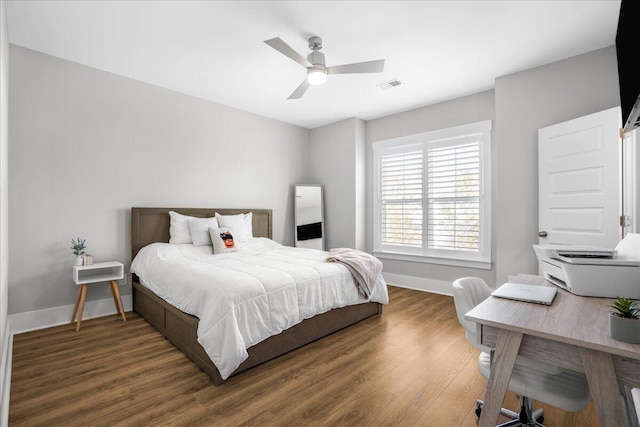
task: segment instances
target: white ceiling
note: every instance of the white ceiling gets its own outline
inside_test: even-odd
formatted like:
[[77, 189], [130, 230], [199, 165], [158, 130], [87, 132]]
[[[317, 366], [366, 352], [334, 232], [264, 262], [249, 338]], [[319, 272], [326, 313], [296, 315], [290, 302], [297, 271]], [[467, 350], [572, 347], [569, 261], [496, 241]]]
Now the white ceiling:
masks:
[[[11, 43], [127, 77], [308, 128], [312, 128], [351, 117], [357, 117], [367, 120], [491, 89], [495, 78], [615, 44], [620, 0], [552, 1], [288, 1], [26, 1], [8, 0], [7, 5], [7, 27]], [[377, 74], [329, 75], [325, 85], [310, 88], [300, 100], [286, 100], [306, 76], [305, 68], [265, 44], [264, 40], [279, 37], [304, 56], [309, 52], [307, 39], [315, 35], [322, 37], [327, 66], [381, 59], [386, 60], [384, 73]], [[376, 85], [397, 78], [403, 84], [385, 91]]]

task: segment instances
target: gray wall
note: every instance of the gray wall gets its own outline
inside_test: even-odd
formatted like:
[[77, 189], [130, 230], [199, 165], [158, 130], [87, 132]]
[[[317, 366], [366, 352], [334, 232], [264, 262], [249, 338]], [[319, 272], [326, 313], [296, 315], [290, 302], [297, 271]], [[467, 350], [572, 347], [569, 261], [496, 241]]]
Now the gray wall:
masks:
[[[8, 188], [7, 180], [8, 176], [8, 93], [9, 49], [6, 18], [5, 2], [0, 0], [0, 376], [4, 377], [5, 373], [4, 368], [7, 361], [4, 357], [6, 349], [5, 342], [9, 332], [7, 327], [8, 309]], [[0, 380], [0, 403], [5, 401], [3, 384]], [[6, 415], [0, 409], [0, 424]]]
[[366, 173], [366, 151], [367, 147], [366, 142], [366, 121], [357, 118], [355, 125], [355, 166], [354, 170], [355, 174], [355, 218], [355, 243], [353, 247], [359, 250], [366, 251], [366, 240], [367, 236], [366, 219], [367, 212], [366, 195], [367, 176]]
[[[494, 119], [494, 91], [486, 91], [477, 94], [381, 118], [369, 121], [366, 123], [367, 159], [367, 211], [366, 222], [368, 231], [367, 244], [367, 251], [373, 250], [373, 158], [372, 143], [378, 141], [476, 122]], [[474, 276], [481, 277], [490, 284], [495, 281], [495, 270], [486, 270], [413, 262], [393, 260], [381, 258], [384, 265], [384, 272], [451, 282], [457, 278], [464, 276]], [[495, 254], [495, 243], [492, 247], [492, 254]], [[492, 176], [495, 181], [495, 167]], [[491, 162], [495, 165], [495, 155]]]
[[503, 283], [509, 275], [519, 273], [537, 274], [539, 268], [531, 245], [538, 244], [538, 215], [537, 130], [543, 127], [614, 107], [620, 104], [615, 46], [603, 49], [540, 67], [498, 78], [495, 87], [496, 118], [493, 137], [497, 147], [497, 187], [494, 213], [496, 217], [497, 241], [497, 267], [496, 280]]
[[[304, 180], [308, 155], [308, 130], [153, 86], [19, 47], [10, 45], [10, 123], [9, 214], [12, 222], [9, 237], [11, 270], [9, 274], [9, 312], [17, 313], [73, 304], [76, 288], [71, 279], [72, 254], [69, 248], [72, 236], [86, 238], [88, 250], [96, 261], [115, 260], [130, 264], [130, 207], [139, 206], [273, 208], [273, 240], [293, 245], [293, 214], [292, 185]], [[107, 286], [90, 287], [89, 299], [110, 298]], [[130, 293], [130, 283], [122, 292]]]
[[362, 159], [357, 158], [363, 154], [363, 140], [362, 136], [363, 124], [362, 119], [352, 118], [310, 130], [309, 172], [309, 183], [324, 185], [325, 233], [325, 246], [327, 250], [337, 247], [348, 247], [365, 250], [358, 246], [363, 244], [364, 223], [357, 218], [362, 215], [364, 204], [364, 164]]

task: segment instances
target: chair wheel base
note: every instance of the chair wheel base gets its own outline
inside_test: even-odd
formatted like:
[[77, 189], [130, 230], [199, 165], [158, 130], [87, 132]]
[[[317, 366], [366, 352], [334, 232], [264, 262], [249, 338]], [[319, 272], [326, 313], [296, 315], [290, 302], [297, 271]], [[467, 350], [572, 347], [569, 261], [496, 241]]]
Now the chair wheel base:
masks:
[[[505, 423], [507, 425], [511, 425], [514, 421], [520, 425], [524, 426], [531, 422], [527, 420], [526, 414], [523, 407], [521, 414], [512, 413], [506, 414], [502, 412], [512, 412], [505, 410], [501, 410], [502, 415], [506, 415], [511, 417], [513, 421]], [[477, 400], [476, 405], [475, 413], [478, 419], [480, 418], [482, 412], [483, 406], [483, 402]], [[544, 422], [544, 416], [541, 409], [536, 411], [536, 413], [540, 412], [539, 417], [534, 418], [536, 425], [542, 425]]]

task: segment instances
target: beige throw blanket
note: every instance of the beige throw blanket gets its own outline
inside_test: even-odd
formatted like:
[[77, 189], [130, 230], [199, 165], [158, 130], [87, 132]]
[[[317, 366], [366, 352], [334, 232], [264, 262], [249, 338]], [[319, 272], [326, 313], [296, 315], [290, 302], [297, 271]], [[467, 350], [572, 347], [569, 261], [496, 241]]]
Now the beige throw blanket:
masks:
[[353, 249], [347, 248], [335, 248], [330, 250], [330, 255], [327, 259], [327, 262], [336, 262], [344, 264], [348, 268], [355, 280], [359, 293], [366, 298], [370, 298], [372, 290], [382, 270], [382, 262], [375, 257], [367, 253]]

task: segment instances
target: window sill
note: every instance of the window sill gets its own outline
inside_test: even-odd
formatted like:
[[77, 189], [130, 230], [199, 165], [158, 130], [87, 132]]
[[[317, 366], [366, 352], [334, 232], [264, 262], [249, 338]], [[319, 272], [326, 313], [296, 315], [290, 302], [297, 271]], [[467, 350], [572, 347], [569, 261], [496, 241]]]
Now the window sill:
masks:
[[448, 258], [428, 256], [415, 255], [387, 252], [374, 251], [372, 254], [378, 258], [402, 261], [415, 262], [433, 264], [482, 269], [491, 271], [492, 265], [491, 261], [485, 261], [471, 260]]

